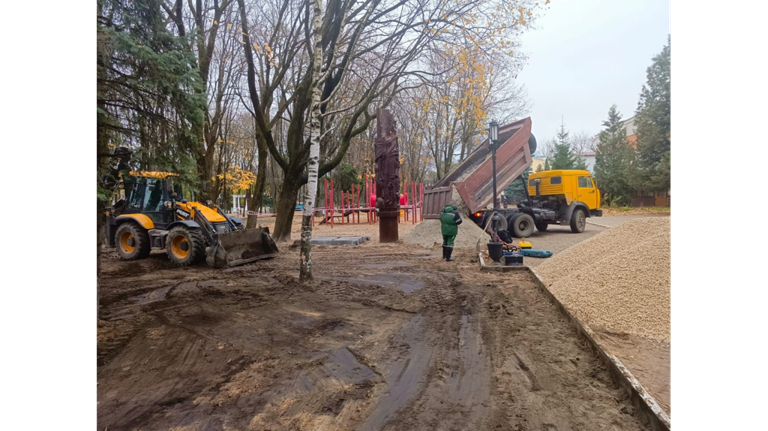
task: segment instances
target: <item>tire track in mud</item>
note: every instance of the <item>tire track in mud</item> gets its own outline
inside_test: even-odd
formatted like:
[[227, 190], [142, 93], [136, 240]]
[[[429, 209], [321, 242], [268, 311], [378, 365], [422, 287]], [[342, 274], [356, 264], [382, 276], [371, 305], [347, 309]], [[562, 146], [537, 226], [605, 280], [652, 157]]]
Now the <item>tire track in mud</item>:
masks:
[[360, 430], [372, 430], [381, 429], [382, 425], [392, 418], [397, 410], [406, 406], [419, 390], [420, 386], [428, 367], [433, 351], [426, 344], [424, 327], [424, 320], [422, 316], [416, 315], [402, 326], [394, 341], [400, 346], [406, 346], [406, 354], [390, 364], [383, 372], [385, 376], [384, 380], [387, 390], [373, 407], [365, 422], [361, 425]]

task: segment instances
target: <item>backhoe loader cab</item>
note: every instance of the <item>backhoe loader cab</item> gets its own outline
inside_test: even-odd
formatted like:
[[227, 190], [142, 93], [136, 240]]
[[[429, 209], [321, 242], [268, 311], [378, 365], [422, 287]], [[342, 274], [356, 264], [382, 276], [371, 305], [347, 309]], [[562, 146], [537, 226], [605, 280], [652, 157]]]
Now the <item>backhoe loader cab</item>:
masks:
[[120, 258], [126, 260], [142, 259], [148, 257], [152, 248], [165, 249], [170, 259], [178, 265], [187, 266], [206, 260], [209, 265], [215, 267], [234, 266], [273, 256], [279, 251], [266, 228], [246, 230], [241, 223], [229, 217], [217, 207], [211, 208], [200, 203], [184, 199], [181, 187], [173, 181], [177, 174], [161, 172], [131, 172], [129, 176], [122, 178], [123, 192], [107, 213], [107, 236], [111, 246], [115, 247]]

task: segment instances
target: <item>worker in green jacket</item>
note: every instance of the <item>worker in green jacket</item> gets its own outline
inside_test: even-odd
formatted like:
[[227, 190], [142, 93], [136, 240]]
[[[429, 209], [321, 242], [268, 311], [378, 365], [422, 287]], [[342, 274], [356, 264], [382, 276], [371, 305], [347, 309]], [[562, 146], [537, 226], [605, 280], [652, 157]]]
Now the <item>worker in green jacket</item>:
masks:
[[447, 205], [442, 211], [440, 215], [441, 227], [443, 238], [443, 258], [447, 261], [454, 261], [451, 257], [455, 238], [458, 232], [458, 226], [463, 222], [455, 206], [451, 205]]

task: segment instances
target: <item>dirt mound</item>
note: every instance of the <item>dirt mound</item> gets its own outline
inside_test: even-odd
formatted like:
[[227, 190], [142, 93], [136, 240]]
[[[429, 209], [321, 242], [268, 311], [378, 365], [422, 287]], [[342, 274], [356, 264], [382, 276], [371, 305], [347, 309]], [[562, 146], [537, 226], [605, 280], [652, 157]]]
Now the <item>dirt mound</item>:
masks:
[[[443, 241], [440, 221], [435, 219], [426, 219], [421, 222], [407, 235], [403, 239], [404, 243], [415, 244], [420, 244], [427, 247], [431, 247], [435, 245], [441, 245]], [[490, 236], [486, 233], [471, 220], [466, 215], [462, 214], [463, 223], [459, 225], [458, 234], [454, 243], [454, 247], [475, 247], [478, 241], [487, 242]]]
[[628, 333], [666, 342], [670, 342], [670, 288], [671, 282], [670, 259], [670, 219], [657, 217], [633, 220], [599, 234], [556, 255], [537, 267], [536, 271], [562, 303], [593, 327], [619, 333]]

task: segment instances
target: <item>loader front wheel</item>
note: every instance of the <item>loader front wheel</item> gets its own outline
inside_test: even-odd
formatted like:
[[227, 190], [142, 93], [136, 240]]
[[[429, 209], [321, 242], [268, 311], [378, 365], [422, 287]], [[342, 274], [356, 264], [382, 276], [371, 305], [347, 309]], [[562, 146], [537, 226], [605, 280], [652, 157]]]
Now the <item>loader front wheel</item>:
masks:
[[125, 260], [134, 260], [143, 259], [149, 256], [151, 250], [150, 241], [147, 230], [135, 223], [131, 222], [125, 222], [119, 226], [115, 234], [115, 240], [117, 252], [120, 259]]
[[178, 226], [171, 229], [166, 240], [166, 245], [167, 253], [171, 261], [181, 266], [189, 266], [200, 262], [205, 259], [205, 243], [202, 235], [199, 229], [192, 229], [185, 226]]

